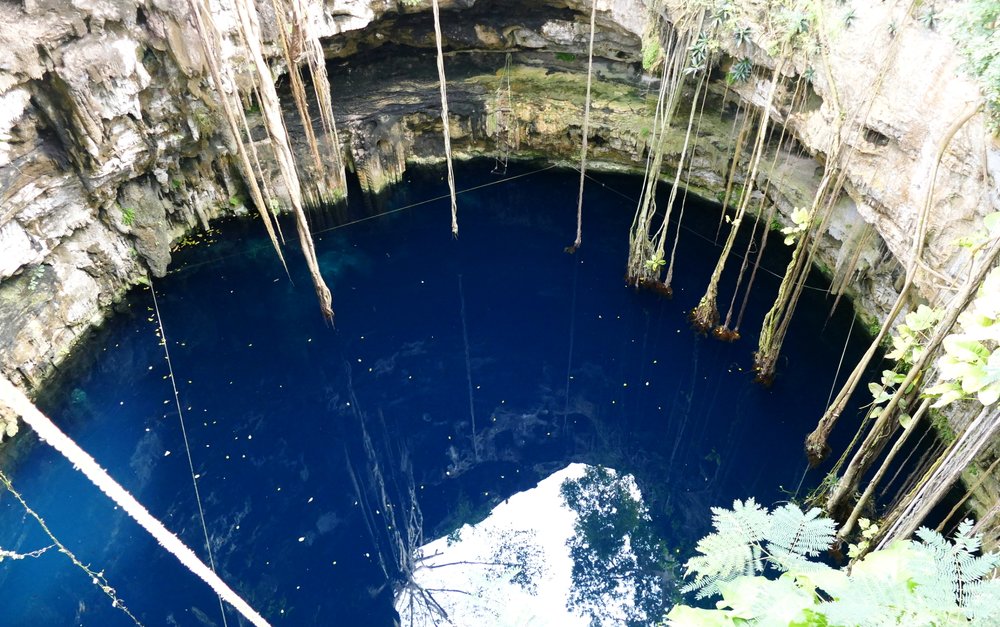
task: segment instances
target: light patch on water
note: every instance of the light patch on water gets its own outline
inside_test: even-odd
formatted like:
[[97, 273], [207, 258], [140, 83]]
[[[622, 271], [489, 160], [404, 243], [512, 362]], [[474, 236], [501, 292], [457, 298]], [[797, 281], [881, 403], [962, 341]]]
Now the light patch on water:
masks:
[[[637, 602], [638, 580], [610, 584], [607, 596], [594, 595], [581, 568], [575, 572], [570, 546], [577, 533], [578, 513], [569, 507], [562, 491], [565, 482], [582, 480], [592, 466], [575, 463], [549, 476], [532, 489], [514, 495], [496, 507], [485, 520], [473, 526], [465, 525], [455, 533], [428, 543], [421, 548], [412, 582], [396, 595], [396, 606], [404, 625], [479, 625], [514, 626], [551, 625], [588, 627], [593, 624], [620, 625], [643, 611]], [[640, 493], [631, 475], [620, 477], [612, 470], [602, 471], [633, 500], [639, 511], [645, 512]], [[636, 560], [630, 535], [614, 538], [616, 555], [628, 561]], [[613, 517], [616, 504], [607, 503]]]

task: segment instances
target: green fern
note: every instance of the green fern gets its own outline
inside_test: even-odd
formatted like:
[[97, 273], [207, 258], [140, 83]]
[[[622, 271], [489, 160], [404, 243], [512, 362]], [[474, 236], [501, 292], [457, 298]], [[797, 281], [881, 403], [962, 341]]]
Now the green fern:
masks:
[[[677, 605], [668, 615], [668, 624], [697, 626], [742, 624], [852, 626], [967, 624], [986, 627], [1000, 624], [1000, 580], [990, 578], [1000, 564], [1000, 553], [979, 554], [980, 540], [972, 534], [972, 521], [963, 521], [951, 542], [925, 527], [917, 532], [918, 541], [901, 541], [867, 555], [848, 570], [838, 570], [809, 559], [823, 553], [834, 541], [835, 524], [814, 509], [804, 513], [789, 503], [770, 512], [751, 499], [735, 502], [732, 510], [713, 508], [714, 531], [696, 545], [700, 554], [687, 561], [687, 574], [695, 577], [682, 591], [695, 592], [698, 598], [720, 595], [716, 611]], [[768, 570], [782, 573], [776, 580], [763, 576]]]
[[730, 582], [741, 576], [750, 576], [764, 572], [768, 565], [780, 571], [788, 571], [802, 566], [807, 557], [818, 555], [833, 543], [835, 531], [834, 522], [820, 516], [820, 509], [814, 508], [805, 514], [790, 503], [770, 512], [750, 498], [745, 502], [734, 500], [733, 509], [713, 508], [713, 525], [716, 530], [698, 542], [697, 549], [701, 554], [690, 559], [686, 565], [686, 575], [694, 574], [694, 580], [683, 588], [681, 592], [696, 592], [697, 599], [720, 594], [720, 585]]
[[927, 588], [925, 593], [939, 598], [941, 603], [953, 603], [971, 613], [975, 608], [969, 604], [969, 588], [989, 575], [1000, 563], [1000, 554], [993, 553], [978, 556], [974, 554], [980, 549], [980, 539], [971, 535], [973, 524], [968, 518], [959, 525], [954, 540], [950, 542], [935, 531], [925, 528], [920, 529], [915, 533], [927, 551], [933, 556], [934, 572], [929, 580], [922, 581], [917, 579], [916, 584]]

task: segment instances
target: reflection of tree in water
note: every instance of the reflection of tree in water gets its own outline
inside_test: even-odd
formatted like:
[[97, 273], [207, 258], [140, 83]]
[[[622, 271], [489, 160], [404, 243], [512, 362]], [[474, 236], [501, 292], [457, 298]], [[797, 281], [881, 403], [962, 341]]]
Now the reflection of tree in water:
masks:
[[666, 549], [653, 530], [648, 509], [642, 502], [635, 481], [630, 475], [620, 476], [615, 471], [600, 467], [588, 467], [581, 478], [564, 481], [560, 491], [567, 505], [577, 516], [574, 533], [567, 542], [573, 562], [572, 573], [573, 584], [567, 604], [570, 610], [590, 617], [592, 625], [645, 625], [654, 623], [662, 618], [667, 608], [667, 582], [672, 562]]
[[[452, 596], [461, 596], [478, 599], [475, 606], [467, 609], [471, 616], [489, 621], [496, 620], [505, 609], [504, 600], [493, 594], [502, 582], [511, 582], [533, 595], [537, 590], [537, 581], [543, 574], [544, 566], [534, 534], [523, 530], [506, 530], [495, 535], [482, 552], [451, 561], [440, 560], [440, 554], [424, 555], [423, 517], [416, 495], [409, 452], [404, 445], [394, 446], [381, 411], [373, 433], [369, 429], [369, 420], [360, 410], [352, 389], [351, 395], [364, 461], [353, 463], [350, 452], [346, 453], [348, 470], [357, 498], [357, 504], [375, 548], [374, 557], [392, 593], [395, 613], [394, 623], [410, 627], [455, 625], [448, 614]], [[438, 569], [458, 570], [469, 585], [458, 588], [429, 586], [421, 583], [421, 571]], [[460, 539], [458, 531], [448, 541]], [[377, 590], [372, 595], [381, 595], [384, 590]]]

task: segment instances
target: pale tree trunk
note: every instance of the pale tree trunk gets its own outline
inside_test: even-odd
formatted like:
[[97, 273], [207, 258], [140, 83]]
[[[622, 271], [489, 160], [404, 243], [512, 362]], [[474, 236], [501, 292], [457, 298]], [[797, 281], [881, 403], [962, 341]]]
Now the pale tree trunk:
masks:
[[877, 548], [881, 549], [895, 539], [909, 538], [928, 514], [947, 492], [965, 469], [991, 442], [1000, 429], [1000, 407], [983, 407], [980, 413], [968, 426], [942, 457], [928, 476], [923, 479], [920, 486], [904, 498], [888, 518], [893, 521], [882, 537]]

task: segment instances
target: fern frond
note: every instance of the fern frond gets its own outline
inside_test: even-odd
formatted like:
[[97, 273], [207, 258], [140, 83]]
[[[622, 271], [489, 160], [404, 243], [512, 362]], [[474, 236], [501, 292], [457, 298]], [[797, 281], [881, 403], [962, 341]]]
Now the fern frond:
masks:
[[973, 523], [967, 519], [959, 525], [953, 541], [948, 540], [935, 531], [921, 527], [916, 533], [922, 547], [933, 556], [935, 568], [934, 577], [930, 580], [916, 580], [917, 584], [925, 587], [928, 595], [937, 599], [944, 590], [950, 591], [948, 601], [968, 611], [972, 607], [969, 596], [969, 588], [992, 572], [1000, 562], [1000, 554], [992, 553], [980, 556], [974, 555], [981, 545], [980, 539], [971, 534]]
[[973, 582], [967, 588], [966, 614], [974, 626], [990, 627], [1000, 624], [1000, 579], [992, 579]]
[[771, 513], [771, 524], [768, 530], [767, 550], [776, 557], [777, 565], [781, 566], [781, 557], [786, 560], [795, 557], [801, 558], [818, 555], [830, 547], [835, 539], [835, 523], [829, 518], [821, 517], [822, 511], [818, 508], [813, 508], [804, 513], [798, 508], [789, 503]]
[[715, 531], [699, 541], [696, 548], [700, 554], [693, 557], [686, 564], [686, 576], [694, 574], [695, 580], [681, 589], [685, 592], [696, 591], [698, 599], [719, 594], [718, 584], [731, 581], [739, 576], [751, 575], [764, 570], [760, 543], [766, 535], [770, 526], [769, 513], [751, 498], [745, 502], [734, 500], [733, 509], [712, 508]]

